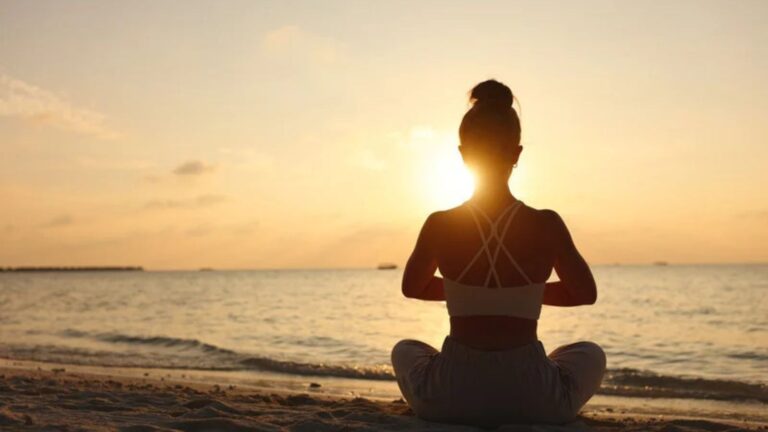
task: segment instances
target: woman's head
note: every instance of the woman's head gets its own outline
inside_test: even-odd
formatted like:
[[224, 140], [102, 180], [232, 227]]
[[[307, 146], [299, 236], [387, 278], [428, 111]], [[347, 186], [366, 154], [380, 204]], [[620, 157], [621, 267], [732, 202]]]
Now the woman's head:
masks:
[[465, 163], [474, 171], [476, 176], [490, 180], [502, 180], [506, 182], [519, 157], [522, 147], [520, 146], [521, 132], [519, 117], [512, 105], [514, 98], [510, 89], [505, 85], [495, 80], [487, 80], [476, 85], [472, 90], [469, 98], [472, 106], [463, 117], [459, 130], [459, 134], [461, 143], [460, 150]]

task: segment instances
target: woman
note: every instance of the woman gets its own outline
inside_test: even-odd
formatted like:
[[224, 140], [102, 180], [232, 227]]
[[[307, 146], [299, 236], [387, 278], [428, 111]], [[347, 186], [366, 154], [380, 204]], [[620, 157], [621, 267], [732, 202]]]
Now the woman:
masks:
[[[392, 361], [399, 386], [406, 400], [418, 416], [430, 420], [491, 426], [511, 422], [536, 422], [559, 423], [571, 420], [599, 388], [605, 369], [605, 354], [599, 346], [590, 342], [580, 342], [558, 348], [547, 356], [537, 337], [537, 324], [542, 304], [557, 306], [589, 305], [596, 301], [596, 287], [590, 269], [577, 250], [563, 221], [555, 211], [534, 209], [525, 205], [510, 193], [508, 181], [522, 150], [520, 144], [521, 130], [510, 89], [494, 79], [478, 84], [471, 92], [471, 107], [462, 120], [459, 131], [461, 157], [475, 176], [475, 192], [469, 201], [459, 207], [431, 214], [424, 224], [403, 276], [402, 289], [406, 297], [423, 300], [446, 301], [450, 319], [450, 335], [446, 337], [441, 351], [416, 340], [402, 340], [392, 350]], [[559, 282], [547, 282], [553, 269], [557, 272]], [[434, 276], [438, 268], [444, 279]]]

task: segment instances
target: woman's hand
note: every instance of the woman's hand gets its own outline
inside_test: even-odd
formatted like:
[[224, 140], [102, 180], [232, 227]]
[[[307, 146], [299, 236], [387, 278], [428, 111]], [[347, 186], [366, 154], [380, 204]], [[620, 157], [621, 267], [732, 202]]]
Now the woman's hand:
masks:
[[421, 291], [416, 293], [413, 295], [406, 295], [406, 297], [423, 300], [432, 301], [445, 301], [444, 284], [443, 279], [439, 277], [433, 276], [427, 284]]

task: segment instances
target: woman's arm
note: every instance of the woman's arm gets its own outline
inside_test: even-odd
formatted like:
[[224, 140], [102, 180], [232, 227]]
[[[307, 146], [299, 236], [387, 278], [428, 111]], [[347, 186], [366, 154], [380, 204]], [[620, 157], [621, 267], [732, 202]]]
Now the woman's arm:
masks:
[[436, 237], [435, 214], [429, 216], [423, 226], [414, 249], [405, 267], [402, 283], [402, 292], [405, 297], [424, 300], [443, 301], [445, 298], [442, 278], [434, 276], [437, 266], [435, 242]]
[[555, 259], [554, 267], [560, 281], [545, 284], [543, 303], [547, 305], [558, 306], [573, 306], [594, 304], [597, 298], [596, 284], [588, 265], [578, 251], [565, 224], [558, 214], [553, 211], [547, 211], [550, 222], [551, 231], [554, 235], [553, 239], [554, 243]]

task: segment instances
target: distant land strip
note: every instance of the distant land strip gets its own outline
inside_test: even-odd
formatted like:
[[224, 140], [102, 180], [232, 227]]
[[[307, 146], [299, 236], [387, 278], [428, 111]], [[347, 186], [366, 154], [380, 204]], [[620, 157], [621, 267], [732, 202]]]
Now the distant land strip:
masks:
[[21, 267], [0, 267], [0, 272], [84, 272], [107, 271], [144, 271], [143, 267], [139, 266], [65, 266], [57, 267], [39, 266], [41, 267], [33, 266], [23, 266]]

